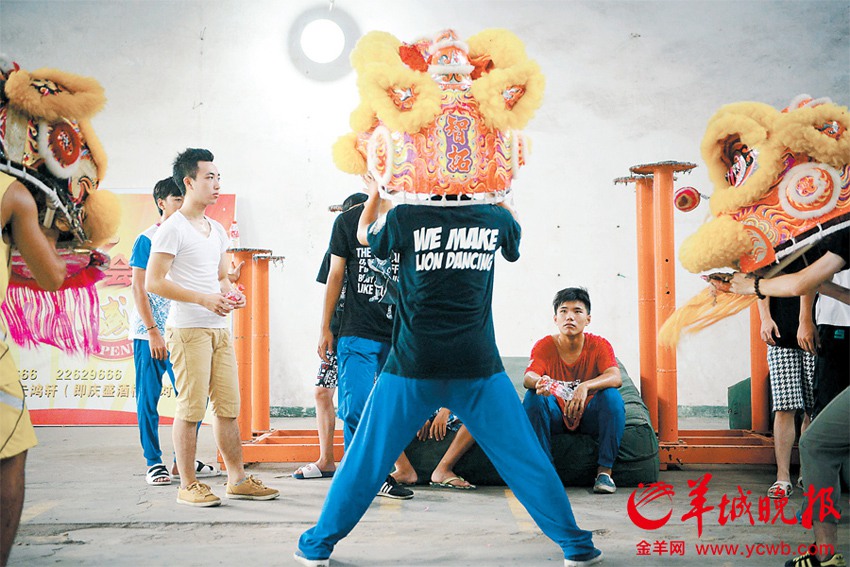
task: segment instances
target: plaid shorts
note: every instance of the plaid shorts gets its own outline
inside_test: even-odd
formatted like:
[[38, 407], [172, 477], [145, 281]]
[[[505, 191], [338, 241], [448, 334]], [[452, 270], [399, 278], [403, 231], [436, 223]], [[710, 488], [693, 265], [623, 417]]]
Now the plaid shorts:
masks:
[[810, 414], [814, 404], [814, 389], [813, 385], [816, 357], [810, 353], [797, 349], [768, 345], [768, 351], [767, 356], [772, 396], [773, 411], [783, 411], [803, 409]]
[[331, 389], [332, 388], [336, 388], [338, 383], [338, 365], [336, 352], [332, 353], [328, 352], [329, 363], [322, 360], [317, 374], [315, 386]]

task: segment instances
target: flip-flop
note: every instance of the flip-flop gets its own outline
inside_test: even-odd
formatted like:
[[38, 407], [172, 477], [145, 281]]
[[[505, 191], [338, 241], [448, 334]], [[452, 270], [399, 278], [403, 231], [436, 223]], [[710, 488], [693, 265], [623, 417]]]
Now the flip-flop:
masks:
[[461, 477], [457, 476], [453, 476], [441, 482], [430, 482], [430, 487], [440, 488], [460, 490], [470, 490], [478, 488], [470, 483], [466, 486], [461, 486], [452, 484], [453, 481], [468, 482]]
[[791, 483], [786, 481], [776, 481], [768, 490], [767, 494], [770, 499], [781, 499], [790, 497], [793, 492], [793, 487]]
[[293, 478], [300, 480], [310, 479], [331, 478], [335, 475], [335, 471], [321, 471], [315, 463], [310, 463], [301, 467], [295, 472], [292, 475]]
[[169, 474], [165, 465], [161, 464], [156, 464], [149, 467], [145, 475], [147, 484], [153, 486], [166, 486], [171, 485], [172, 481], [171, 475]]
[[[206, 464], [196, 459], [196, 465], [195, 474], [196, 478], [207, 478], [216, 477], [221, 475], [221, 470], [209, 464]], [[174, 479], [180, 479], [179, 471], [177, 474], [173, 474], [170, 476]]]

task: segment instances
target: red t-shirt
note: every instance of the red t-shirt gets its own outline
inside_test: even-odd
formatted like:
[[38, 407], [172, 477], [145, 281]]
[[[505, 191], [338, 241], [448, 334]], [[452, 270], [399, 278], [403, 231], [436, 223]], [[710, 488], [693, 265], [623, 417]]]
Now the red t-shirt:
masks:
[[[583, 350], [573, 363], [566, 363], [560, 356], [553, 336], [549, 335], [539, 340], [532, 349], [531, 359], [525, 373], [531, 371], [541, 376], [545, 375], [555, 380], [564, 381], [576, 381], [583, 382], [597, 377], [609, 368], [618, 366], [611, 344], [605, 338], [585, 332]], [[574, 423], [570, 423], [564, 418], [565, 423], [570, 430], [576, 430], [580, 421], [580, 416]], [[565, 402], [560, 398], [555, 398], [563, 413]], [[585, 405], [589, 402], [593, 393], [589, 393]]]

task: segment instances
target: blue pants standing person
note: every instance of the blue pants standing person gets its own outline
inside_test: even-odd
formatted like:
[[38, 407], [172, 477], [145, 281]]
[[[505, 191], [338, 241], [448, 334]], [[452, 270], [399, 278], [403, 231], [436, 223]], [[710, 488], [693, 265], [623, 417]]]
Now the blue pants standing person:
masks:
[[[370, 174], [365, 175], [370, 195], [360, 218], [357, 235], [360, 242], [368, 242], [376, 258], [387, 258], [395, 251], [399, 256], [398, 301], [391, 351], [360, 418], [359, 425], [333, 481], [316, 526], [301, 535], [295, 555], [297, 562], [310, 567], [326, 567], [337, 543], [353, 529], [367, 509], [392, 462], [437, 407], [447, 407], [457, 414], [537, 524], [563, 551], [565, 567], [578, 567], [600, 563], [603, 553], [594, 547], [591, 532], [578, 528], [567, 495], [554, 468], [536, 438], [502, 364], [496, 345], [491, 308], [495, 251], [501, 248], [504, 259], [515, 262], [519, 256], [520, 226], [508, 207], [480, 204], [451, 208], [399, 205], [378, 220], [379, 202], [377, 184]], [[428, 253], [449, 255], [461, 233], [485, 236], [466, 241], [460, 266], [436, 265], [424, 268], [416, 255], [424, 246], [426, 230], [428, 234]]]
[[133, 339], [137, 417], [140, 440], [148, 468], [162, 462], [162, 454], [158, 434], [159, 422], [158, 403], [161, 395], [163, 384], [163, 377], [167, 375], [174, 389], [174, 377], [170, 362], [167, 358], [163, 360], [153, 358], [150, 351], [149, 341], [140, 339]]

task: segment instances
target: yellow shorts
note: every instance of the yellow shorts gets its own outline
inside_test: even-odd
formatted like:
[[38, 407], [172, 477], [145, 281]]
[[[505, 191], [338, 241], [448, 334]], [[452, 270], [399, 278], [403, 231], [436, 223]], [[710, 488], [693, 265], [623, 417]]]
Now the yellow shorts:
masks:
[[208, 397], [215, 416], [226, 418], [238, 418], [240, 406], [239, 389], [235, 357], [229, 329], [191, 328], [167, 328], [166, 333], [166, 340], [175, 377], [175, 384], [178, 394], [175, 412], [175, 418], [191, 422], [202, 421], [206, 411]]
[[0, 342], [0, 377], [5, 381], [11, 377], [15, 377], [12, 381], [0, 386], [0, 459], [10, 458], [23, 452], [33, 447], [38, 443], [25, 402], [25, 396], [21, 382], [17, 378], [17, 371], [8, 350], [8, 346]]

